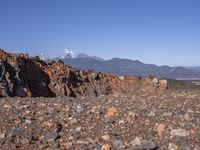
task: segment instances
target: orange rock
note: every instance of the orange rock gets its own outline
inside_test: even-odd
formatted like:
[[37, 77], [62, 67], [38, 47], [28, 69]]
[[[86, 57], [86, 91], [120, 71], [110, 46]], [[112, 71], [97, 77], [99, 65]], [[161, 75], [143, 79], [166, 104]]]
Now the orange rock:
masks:
[[109, 108], [106, 113], [105, 116], [109, 118], [112, 118], [118, 115], [118, 110], [116, 108], [112, 107], [113, 108]]
[[167, 80], [162, 79], [162, 80], [159, 81], [159, 87], [160, 91], [164, 91], [168, 88], [167, 85]]
[[103, 135], [102, 138], [103, 140], [108, 142], [109, 140], [110, 142], [110, 138], [111, 139], [109, 135]]
[[111, 150], [111, 146], [108, 144], [104, 145], [103, 145], [101, 149], [102, 150]]
[[69, 149], [70, 148], [73, 146], [73, 143], [69, 142], [68, 143], [64, 143], [62, 144], [65, 148]]
[[165, 124], [159, 124], [157, 128], [157, 133], [159, 137], [163, 137], [162, 136], [164, 132], [166, 127]]

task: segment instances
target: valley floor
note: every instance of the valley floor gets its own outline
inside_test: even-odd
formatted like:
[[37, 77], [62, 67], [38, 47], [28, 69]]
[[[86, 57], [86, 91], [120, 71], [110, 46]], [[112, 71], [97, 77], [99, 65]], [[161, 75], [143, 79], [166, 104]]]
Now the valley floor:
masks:
[[136, 150], [140, 149], [147, 150], [154, 150], [158, 149], [163, 150], [200, 150], [200, 95], [196, 92], [180, 92], [166, 91], [168, 92], [152, 94], [140, 93], [132, 95], [120, 95], [93, 97], [69, 98], [21, 98], [12, 98], [8, 99], [4, 98], [0, 100], [0, 149], [5, 150], [14, 149], [19, 149], [28, 150], [26, 149], [45, 150], [51, 149], [58, 150], [72, 150], [70, 149], [83, 150], [91, 149], [99, 150], [116, 150], [121, 149]]

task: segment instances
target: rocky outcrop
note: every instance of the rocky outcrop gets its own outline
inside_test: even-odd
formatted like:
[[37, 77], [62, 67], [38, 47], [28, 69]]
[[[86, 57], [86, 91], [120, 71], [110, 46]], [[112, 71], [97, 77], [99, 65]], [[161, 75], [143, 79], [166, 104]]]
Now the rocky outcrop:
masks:
[[11, 97], [15, 96], [24, 97], [37, 97], [42, 96], [46, 97], [57, 96], [49, 89], [48, 85], [50, 81], [48, 75], [42, 69], [37, 62], [33, 58], [29, 58], [28, 55], [22, 54], [9, 54], [5, 52], [2, 50], [0, 50], [0, 59], [1, 61], [0, 66], [1, 70], [0, 74], [1, 82], [0, 80], [1, 87], [0, 85], [1, 91], [1, 96], [4, 97]]
[[156, 78], [139, 79], [139, 78], [124, 76], [119, 76], [121, 77], [106, 74], [101, 72], [97, 73], [92, 71], [82, 71], [68, 66], [61, 62], [45, 62], [35, 58], [30, 57], [25, 54], [13, 54], [0, 50], [0, 97], [12, 97], [16, 96], [21, 97], [49, 97], [62, 96], [75, 97], [87, 95], [94, 96], [113, 94], [122, 94], [133, 93], [139, 91], [155, 92], [156, 91], [163, 91], [167, 89], [167, 82], [164, 80], [160, 80]]

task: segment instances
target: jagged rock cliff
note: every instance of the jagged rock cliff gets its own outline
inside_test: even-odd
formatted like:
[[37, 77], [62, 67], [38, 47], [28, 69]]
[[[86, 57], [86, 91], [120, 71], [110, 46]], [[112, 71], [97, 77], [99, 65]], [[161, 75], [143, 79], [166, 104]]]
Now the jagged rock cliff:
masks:
[[132, 93], [138, 91], [145, 91], [150, 92], [159, 91], [163, 91], [167, 89], [167, 84], [165, 80], [160, 80], [156, 78], [139, 79], [139, 78], [124, 76], [119, 77], [106, 74], [101, 72], [97, 73], [92, 71], [82, 71], [63, 64], [62, 62], [45, 62], [35, 58], [30, 57], [25, 54], [15, 54], [7, 53], [3, 50], [0, 49], [0, 97], [12, 97], [16, 96], [21, 97], [49, 97], [62, 96], [75, 97], [87, 95], [91, 96], [95, 96], [113, 94], [121, 94]]

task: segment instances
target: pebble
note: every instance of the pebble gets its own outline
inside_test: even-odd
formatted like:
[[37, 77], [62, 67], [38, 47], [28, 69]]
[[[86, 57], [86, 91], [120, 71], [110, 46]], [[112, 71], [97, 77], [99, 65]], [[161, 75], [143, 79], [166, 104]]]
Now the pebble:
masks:
[[173, 143], [169, 143], [168, 148], [168, 150], [178, 150], [178, 146]]
[[190, 120], [190, 115], [187, 113], [184, 114], [184, 119], [188, 120], [189, 118]]
[[101, 149], [102, 150], [111, 150], [111, 146], [108, 144], [104, 145], [103, 145]]
[[107, 109], [107, 111], [105, 115], [105, 117], [110, 118], [115, 118], [113, 117], [117, 116], [118, 110], [114, 107]]
[[103, 134], [102, 139], [107, 142], [111, 140], [110, 136], [108, 135], [104, 135]]
[[150, 117], [156, 117], [156, 113], [152, 111], [150, 113], [149, 112], [147, 116]]
[[76, 113], [79, 114], [83, 113], [85, 109], [83, 109], [85, 108], [80, 105], [77, 105], [76, 109]]
[[166, 128], [165, 124], [159, 124], [157, 128], [157, 133], [159, 137], [163, 137], [162, 136], [165, 130], [165, 126]]
[[185, 130], [186, 129], [172, 129], [174, 130], [170, 130], [172, 131], [170, 132], [173, 137], [176, 136], [183, 137], [190, 136], [190, 132]]
[[32, 121], [27, 119], [25, 119], [25, 123], [30, 124], [32, 123]]
[[67, 143], [63, 143], [62, 145], [67, 149], [71, 148], [73, 145], [73, 143], [69, 142]]
[[112, 140], [113, 146], [117, 148], [122, 148], [123, 146], [124, 145], [122, 140], [114, 139], [116, 140]]
[[138, 147], [141, 149], [147, 149], [150, 150], [158, 148], [157, 147], [155, 143], [151, 141], [146, 141], [142, 142], [142, 144]]
[[173, 113], [169, 112], [165, 112], [162, 116], [163, 117], [172, 117]]
[[4, 139], [6, 135], [4, 134], [6, 133], [2, 133], [1, 135], [0, 133], [0, 138], [3, 139]]
[[130, 143], [132, 146], [136, 146], [141, 145], [141, 141], [139, 137], [136, 137], [135, 139], [130, 142]]
[[48, 142], [53, 142], [58, 138], [58, 134], [53, 132], [47, 132], [45, 135], [45, 140]]

